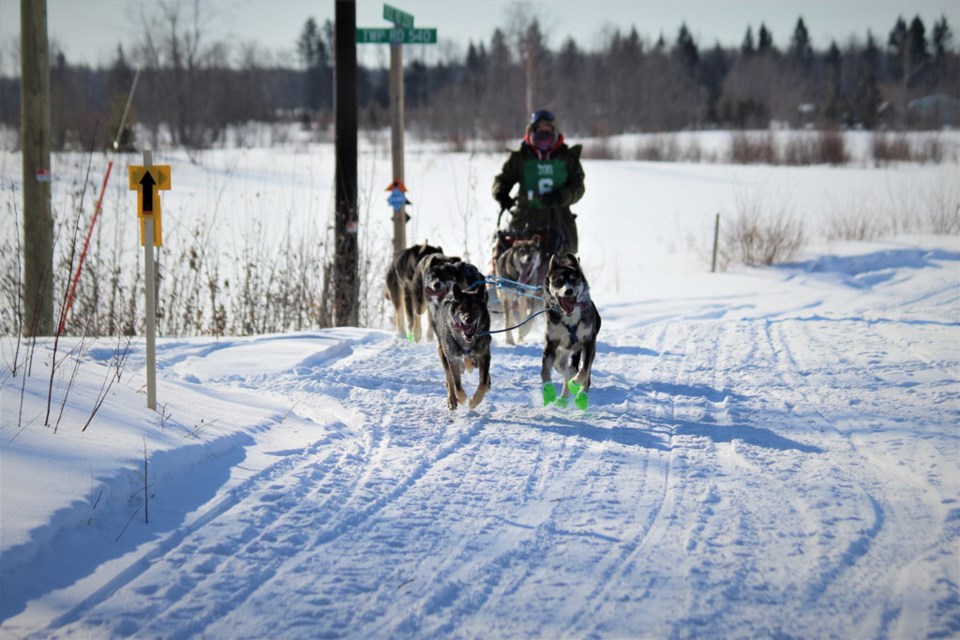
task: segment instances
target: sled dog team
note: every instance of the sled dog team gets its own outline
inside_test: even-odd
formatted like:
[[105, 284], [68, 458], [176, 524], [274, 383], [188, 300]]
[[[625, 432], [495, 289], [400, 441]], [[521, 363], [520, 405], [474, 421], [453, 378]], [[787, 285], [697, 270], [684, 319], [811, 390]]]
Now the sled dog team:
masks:
[[[490, 372], [492, 333], [488, 297], [488, 284], [492, 284], [503, 307], [505, 342], [514, 344], [512, 332], [515, 328], [521, 342], [528, 333], [535, 309], [540, 306], [546, 319], [541, 374], [543, 404], [555, 402], [566, 404], [572, 395], [575, 406], [587, 409], [592, 369], [601, 319], [590, 296], [588, 282], [575, 255], [569, 252], [553, 254], [544, 250], [537, 237], [517, 240], [494, 260], [496, 279], [489, 282], [477, 267], [456, 257], [444, 255], [442, 248], [425, 243], [404, 249], [389, 267], [386, 276], [386, 293], [394, 308], [398, 335], [414, 341], [436, 336], [439, 357], [445, 373], [448, 407], [452, 410], [466, 402], [470, 408], [477, 407], [491, 387]], [[469, 401], [462, 385], [462, 374], [478, 370], [478, 386]], [[556, 369], [564, 378], [559, 397], [551, 378], [551, 369]], [[428, 318], [425, 331], [421, 319], [425, 312]]]

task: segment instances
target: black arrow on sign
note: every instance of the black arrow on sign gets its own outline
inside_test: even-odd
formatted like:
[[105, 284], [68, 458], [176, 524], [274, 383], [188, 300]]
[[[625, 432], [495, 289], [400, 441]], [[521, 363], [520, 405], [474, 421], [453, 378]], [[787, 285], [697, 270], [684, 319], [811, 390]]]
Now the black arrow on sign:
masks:
[[145, 214], [149, 212], [151, 215], [153, 212], [153, 196], [156, 183], [149, 171], [146, 171], [140, 183], [143, 188], [143, 205], [142, 209]]

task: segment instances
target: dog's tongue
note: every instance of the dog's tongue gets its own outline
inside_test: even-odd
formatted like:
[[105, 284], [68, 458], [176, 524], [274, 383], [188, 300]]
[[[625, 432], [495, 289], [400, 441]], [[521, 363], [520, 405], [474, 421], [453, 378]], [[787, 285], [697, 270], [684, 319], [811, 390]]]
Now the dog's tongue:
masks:
[[559, 297], [558, 301], [561, 307], [567, 315], [571, 314], [574, 310], [577, 302], [576, 298], [572, 296], [566, 297]]
[[473, 337], [476, 331], [477, 327], [476, 323], [469, 323], [469, 324], [460, 322], [459, 325], [460, 328], [465, 337], [469, 338]]
[[531, 273], [533, 268], [532, 264], [528, 263], [523, 266], [520, 273], [519, 277], [519, 281], [524, 284], [529, 283]]

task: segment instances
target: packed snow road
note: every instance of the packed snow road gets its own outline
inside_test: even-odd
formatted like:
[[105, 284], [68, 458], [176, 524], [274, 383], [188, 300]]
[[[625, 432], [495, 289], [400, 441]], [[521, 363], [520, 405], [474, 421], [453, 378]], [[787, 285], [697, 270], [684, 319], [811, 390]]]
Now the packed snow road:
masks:
[[[267, 338], [161, 343], [157, 359], [168, 384], [199, 386], [209, 396], [292, 408], [289, 416], [270, 429], [296, 429], [309, 436], [305, 447], [272, 451], [243, 479], [199, 508], [187, 525], [152, 543], [133, 564], [36, 634], [60, 636], [212, 637], [940, 637], [960, 635], [957, 552], [960, 529], [958, 494], [958, 254], [922, 255], [895, 269], [886, 253], [850, 268], [805, 265], [762, 273], [750, 294], [599, 306], [604, 317], [589, 411], [537, 406], [540, 345], [493, 345], [493, 390], [476, 410], [451, 412], [445, 408], [442, 372], [432, 343], [408, 344], [382, 332], [357, 330]], [[469, 394], [476, 374], [465, 377]]]

